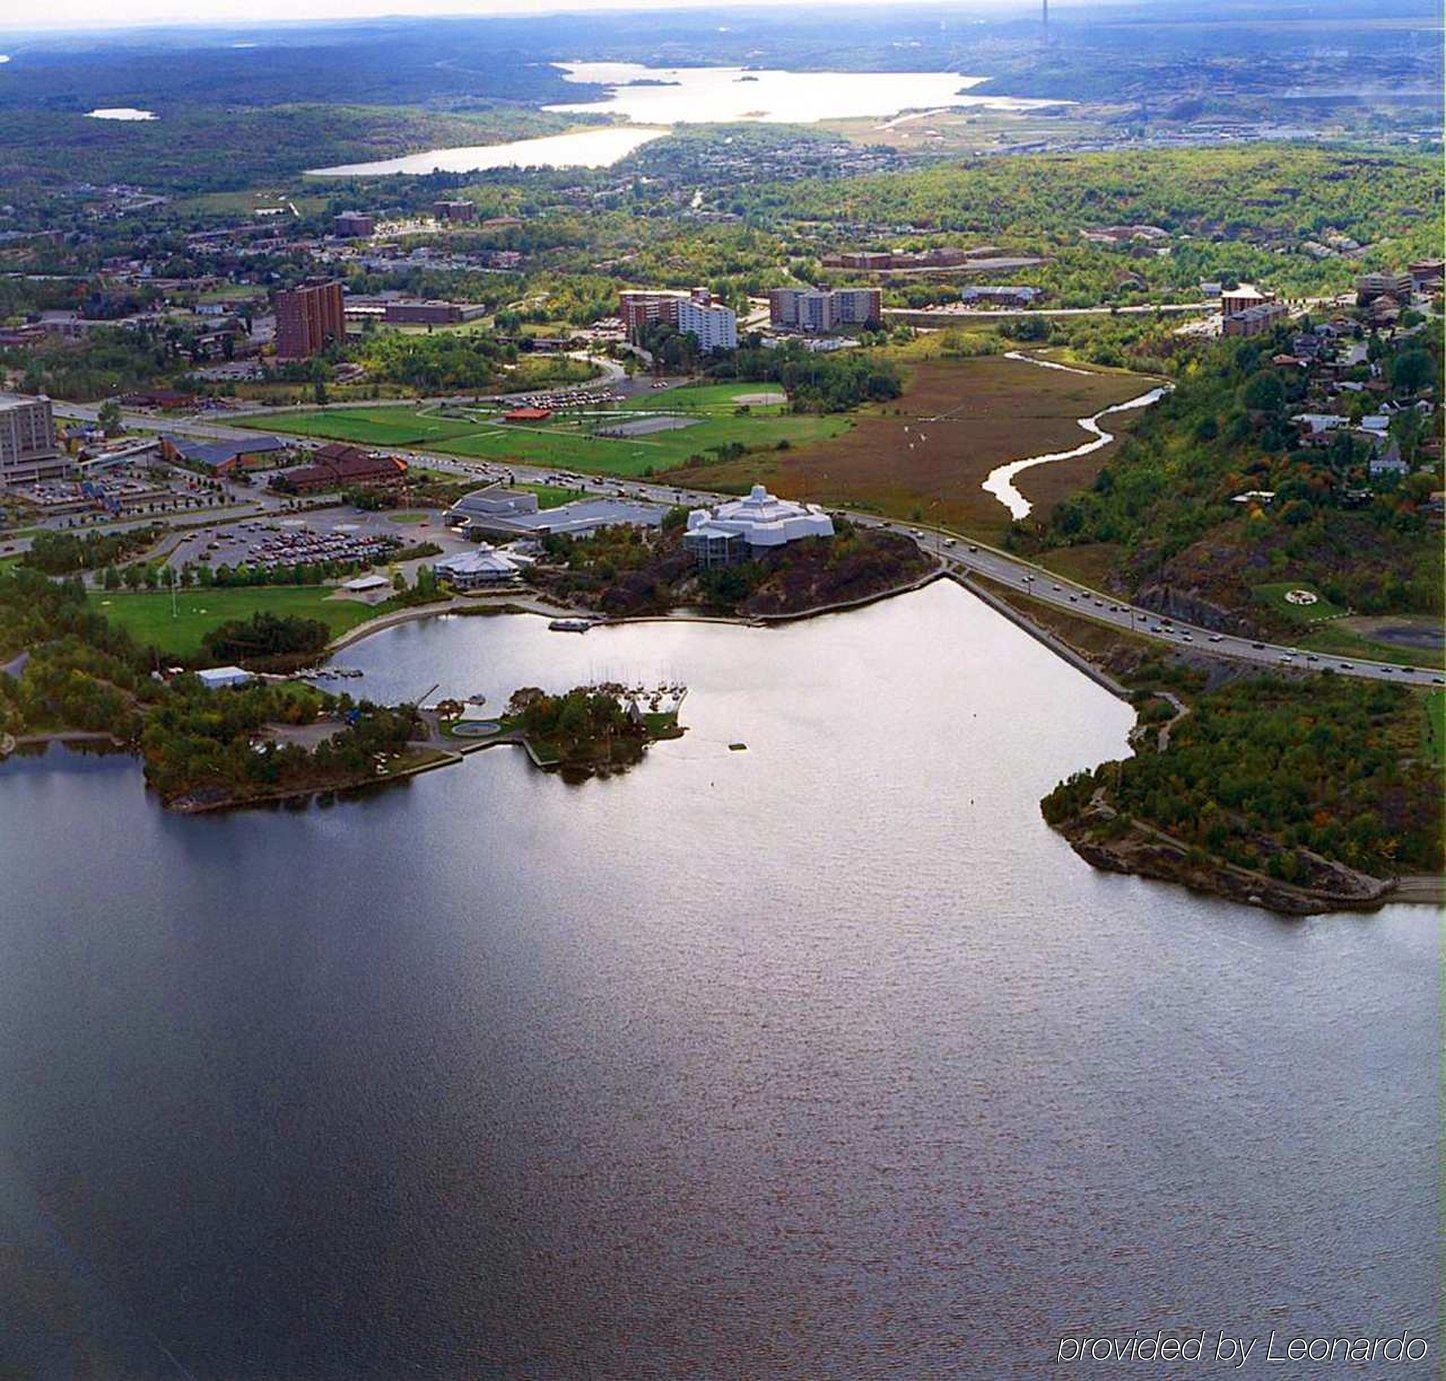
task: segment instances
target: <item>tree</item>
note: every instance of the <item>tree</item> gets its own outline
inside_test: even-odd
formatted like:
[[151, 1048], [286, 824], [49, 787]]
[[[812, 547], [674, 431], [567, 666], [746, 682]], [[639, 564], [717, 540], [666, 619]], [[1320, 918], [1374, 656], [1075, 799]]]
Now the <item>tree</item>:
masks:
[[1423, 349], [1411, 349], [1403, 352], [1395, 358], [1391, 371], [1392, 381], [1396, 389], [1414, 394], [1429, 385], [1435, 378], [1436, 366], [1429, 352]]
[[119, 401], [115, 399], [109, 399], [100, 405], [97, 414], [97, 422], [108, 438], [118, 435], [124, 428], [122, 412]]

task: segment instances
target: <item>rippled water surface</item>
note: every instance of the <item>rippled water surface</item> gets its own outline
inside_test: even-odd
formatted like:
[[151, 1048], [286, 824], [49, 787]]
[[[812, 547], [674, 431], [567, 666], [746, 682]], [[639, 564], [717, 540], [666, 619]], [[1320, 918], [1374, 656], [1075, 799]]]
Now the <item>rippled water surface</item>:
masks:
[[86, 1356], [126, 1377], [1000, 1377], [1040, 1375], [1065, 1328], [1430, 1329], [1436, 1300], [1436, 916], [1416, 907], [1297, 923], [1087, 869], [1040, 821], [1036, 799], [1063, 773], [1120, 753], [1131, 712], [953, 586], [941, 585], [849, 615], [769, 631], [670, 623], [561, 636], [532, 618], [438, 620], [398, 627], [341, 653], [376, 698], [565, 686], [591, 675], [685, 679], [689, 731], [624, 778], [569, 787], [504, 749], [334, 807], [180, 819], [155, 808], [132, 761], [54, 754], [0, 768], [0, 1227], [0, 1360], [69, 1378]]

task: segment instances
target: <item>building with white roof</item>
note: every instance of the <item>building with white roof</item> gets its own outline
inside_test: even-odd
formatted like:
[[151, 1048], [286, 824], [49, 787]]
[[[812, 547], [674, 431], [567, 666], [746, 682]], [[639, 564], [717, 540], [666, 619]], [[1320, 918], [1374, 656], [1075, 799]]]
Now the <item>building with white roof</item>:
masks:
[[690, 512], [683, 540], [684, 548], [694, 554], [701, 566], [710, 567], [750, 560], [793, 541], [811, 537], [831, 537], [835, 534], [831, 517], [816, 505], [794, 503], [770, 494], [762, 484], [755, 484], [747, 497], [722, 503], [711, 510], [700, 509]]
[[437, 575], [455, 588], [463, 591], [495, 586], [513, 582], [519, 578], [520, 566], [518, 562], [485, 542], [479, 542], [475, 548], [436, 561], [434, 568]]
[[242, 685], [253, 680], [253, 673], [233, 665], [199, 670], [196, 674], [206, 689], [217, 689]]

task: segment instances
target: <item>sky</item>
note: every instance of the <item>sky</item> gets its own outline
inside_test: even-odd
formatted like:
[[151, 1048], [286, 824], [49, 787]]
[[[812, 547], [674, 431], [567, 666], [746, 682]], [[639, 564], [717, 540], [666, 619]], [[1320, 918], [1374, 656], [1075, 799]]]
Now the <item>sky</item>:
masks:
[[[651, 10], [662, 8], [729, 9], [730, 0], [46, 0], [46, 4], [18, 6], [16, 20], [0, 19], [0, 32], [7, 28], [86, 29], [165, 24], [256, 24], [280, 21], [320, 21], [389, 15], [416, 17], [432, 15], [530, 15], [614, 9]], [[968, 9], [1034, 9], [1036, 0], [965, 0]], [[838, 0], [742, 0], [747, 7], [797, 8], [801, 5], [827, 5]], [[17, 15], [20, 7], [27, 11], [22, 22]]]

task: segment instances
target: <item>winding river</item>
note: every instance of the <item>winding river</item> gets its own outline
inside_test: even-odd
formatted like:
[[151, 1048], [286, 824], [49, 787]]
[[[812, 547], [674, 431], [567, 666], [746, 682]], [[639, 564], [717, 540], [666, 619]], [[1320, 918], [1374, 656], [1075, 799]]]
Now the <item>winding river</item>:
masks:
[[[982, 483], [981, 488], [1007, 507], [1015, 520], [1023, 519], [1032, 511], [1032, 505], [1014, 485], [1013, 479], [1025, 470], [1053, 462], [1078, 458], [1092, 453], [1110, 444], [1116, 437], [1100, 425], [1101, 418], [1150, 406], [1172, 390], [1173, 385], [1163, 384], [1137, 397], [1106, 408], [1091, 416], [1077, 419], [1077, 424], [1092, 436], [1090, 440], [1070, 450], [1038, 455], [1006, 463], [992, 470]], [[1009, 351], [1004, 357], [1039, 367], [1089, 377], [1090, 371], [1036, 358], [1021, 351]]]
[[[1297, 922], [1086, 867], [1039, 818], [1038, 797], [1065, 773], [1122, 753], [1133, 712], [957, 586], [943, 583], [856, 612], [773, 629], [663, 622], [557, 635], [538, 617], [448, 617], [391, 627], [341, 654], [374, 699], [566, 686], [591, 676], [687, 682], [686, 733], [625, 776], [568, 787], [507, 748], [335, 805], [182, 818], [156, 808], [132, 760], [57, 752], [0, 765], [0, 1368], [43, 1377], [394, 1378], [1040, 1377], [1066, 1329], [1431, 1330], [1437, 1305], [1438, 955], [1435, 914], [1412, 906]], [[1201, 1364], [1190, 1375], [1275, 1376]]]

